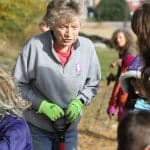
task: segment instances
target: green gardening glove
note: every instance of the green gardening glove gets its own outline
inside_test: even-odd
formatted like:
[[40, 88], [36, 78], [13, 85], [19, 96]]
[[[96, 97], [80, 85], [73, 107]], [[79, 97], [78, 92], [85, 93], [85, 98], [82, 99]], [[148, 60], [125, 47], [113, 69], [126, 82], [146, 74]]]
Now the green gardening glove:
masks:
[[39, 108], [38, 112], [41, 113], [45, 114], [50, 120], [55, 121], [60, 118], [64, 116], [64, 112], [62, 108], [59, 106], [55, 104], [48, 102], [45, 100], [43, 101], [42, 102]]
[[75, 121], [78, 117], [83, 107], [83, 103], [79, 100], [81, 99], [72, 99], [72, 100], [68, 107], [66, 111], [66, 115], [67, 119], [71, 122]]

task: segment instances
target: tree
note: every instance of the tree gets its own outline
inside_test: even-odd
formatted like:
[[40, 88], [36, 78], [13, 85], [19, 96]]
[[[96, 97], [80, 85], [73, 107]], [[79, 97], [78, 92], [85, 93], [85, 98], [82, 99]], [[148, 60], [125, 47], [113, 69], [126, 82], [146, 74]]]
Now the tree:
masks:
[[14, 39], [23, 38], [36, 27], [34, 26], [37, 25], [37, 20], [42, 17], [46, 8], [47, 2], [47, 0], [24, 0], [20, 1], [16, 0], [1, 0], [0, 3], [0, 27], [1, 37], [4, 38]]
[[127, 5], [126, 0], [102, 0], [98, 5], [96, 8], [97, 20], [112, 21], [123, 21], [125, 18], [126, 16], [129, 20], [130, 16], [130, 12]]

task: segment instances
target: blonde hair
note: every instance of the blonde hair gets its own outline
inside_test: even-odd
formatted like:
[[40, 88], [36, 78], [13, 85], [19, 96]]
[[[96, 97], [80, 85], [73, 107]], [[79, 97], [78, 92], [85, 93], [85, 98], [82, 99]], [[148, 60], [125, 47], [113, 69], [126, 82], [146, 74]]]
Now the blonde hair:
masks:
[[30, 106], [32, 106], [30, 105], [32, 104], [27, 101], [22, 99], [19, 92], [18, 93], [18, 89], [15, 84], [11, 76], [7, 73], [0, 67], [0, 114], [5, 116], [6, 112], [11, 112], [17, 115], [18, 116], [22, 116], [23, 111], [29, 107]]

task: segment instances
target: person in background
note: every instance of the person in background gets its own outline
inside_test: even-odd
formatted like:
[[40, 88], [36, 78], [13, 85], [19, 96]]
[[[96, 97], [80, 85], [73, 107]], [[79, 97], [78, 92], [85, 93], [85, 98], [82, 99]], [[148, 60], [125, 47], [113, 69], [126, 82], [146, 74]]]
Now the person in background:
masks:
[[[121, 74], [120, 79], [120, 83], [123, 90], [128, 93], [128, 97], [126, 102], [125, 104], [125, 108], [128, 110], [126, 111], [133, 110], [137, 111], [142, 110], [146, 110], [150, 111], [150, 104], [147, 99], [146, 99], [144, 90], [143, 85], [141, 79], [141, 72], [143, 67], [143, 63], [142, 58], [139, 54], [133, 61], [126, 72]], [[145, 83], [144, 87], [146, 85]]]
[[91, 100], [96, 94], [99, 86], [101, 75], [99, 62], [94, 45], [89, 39], [79, 36], [80, 27], [86, 18], [86, 8], [83, 1], [69, 0], [53, 0], [49, 2], [44, 18], [50, 28], [49, 32], [44, 32], [31, 38], [26, 42], [19, 55], [13, 72], [13, 75], [19, 87], [22, 97], [32, 102], [32, 109], [25, 111], [25, 117], [28, 123], [32, 134], [33, 146], [35, 150], [57, 150], [59, 136], [55, 130], [54, 126], [58, 128], [68, 128], [65, 133], [65, 150], [77, 150], [77, 126], [80, 120], [83, 108], [89, 104], [90, 104]]
[[13, 80], [9, 74], [7, 74], [0, 66], [0, 150], [32, 150], [32, 140], [30, 131], [28, 126], [26, 122], [23, 118], [22, 115], [23, 111], [29, 107], [30, 107], [31, 104], [27, 101], [23, 100], [16, 89], [16, 87]]
[[147, 3], [143, 3], [141, 6], [136, 9], [131, 19], [131, 27], [134, 33], [136, 34], [138, 42], [139, 50], [139, 52], [143, 60], [143, 62], [142, 77], [143, 87], [146, 94], [145, 94], [149, 101], [149, 78], [150, 58], [150, 44], [149, 40], [150, 30], [150, 4], [148, 1]]
[[46, 32], [50, 29], [48, 25], [44, 19], [43, 18], [39, 24], [39, 27], [42, 32]]
[[[143, 70], [144, 65], [143, 60], [141, 56], [137, 56], [130, 67], [129, 68], [127, 72], [121, 75], [120, 80], [123, 88], [129, 92], [133, 99], [130, 99], [130, 103], [128, 105], [132, 106], [129, 110], [125, 116], [119, 123], [117, 135], [118, 143], [118, 150], [134, 150], [132, 149], [141, 150], [150, 150], [150, 91], [150, 67], [148, 67]], [[136, 91], [137, 93], [132, 92], [131, 94], [130, 93], [131, 91], [128, 90]], [[135, 99], [135, 103], [134, 101], [134, 98]]]
[[150, 67], [150, 43], [149, 39], [150, 33], [150, 3], [148, 2], [149, 3], [144, 3], [139, 7], [136, 9], [131, 19], [131, 27], [133, 31], [137, 37], [139, 49], [139, 52], [142, 57], [144, 64], [144, 68], [142, 69], [148, 68], [146, 67]]
[[150, 150], [150, 111], [146, 111], [142, 110], [143, 111], [131, 111], [127, 113], [124, 117], [119, 123], [117, 131], [117, 138], [118, 146], [117, 150]]
[[120, 85], [119, 80], [120, 74], [126, 71], [128, 67], [135, 57], [136, 55], [136, 48], [133, 37], [129, 31], [125, 29], [119, 29], [115, 31], [112, 36], [112, 43], [114, 47], [118, 52], [118, 59], [113, 62], [110, 66], [110, 69], [112, 69], [116, 67], [118, 68], [117, 74], [116, 75], [112, 77], [112, 73], [108, 75], [107, 80], [110, 79], [110, 75], [111, 77], [111, 79], [115, 80], [115, 82], [109, 102], [107, 110], [107, 113], [110, 119], [114, 115], [117, 109], [118, 109], [118, 120], [120, 120], [124, 114], [124, 105], [127, 99], [127, 93], [123, 91]]

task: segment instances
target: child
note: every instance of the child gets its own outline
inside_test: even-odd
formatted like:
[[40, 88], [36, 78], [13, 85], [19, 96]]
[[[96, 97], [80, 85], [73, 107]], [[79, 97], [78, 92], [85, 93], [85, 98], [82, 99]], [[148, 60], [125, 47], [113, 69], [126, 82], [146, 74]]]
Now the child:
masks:
[[141, 80], [142, 80], [143, 88], [145, 96], [148, 100], [150, 103], [150, 67], [148, 67], [143, 70]]
[[141, 56], [137, 56], [133, 61], [126, 72], [121, 74], [120, 78], [120, 82], [122, 87], [124, 91], [128, 93], [127, 103], [126, 101], [125, 106], [125, 108], [128, 110], [150, 110], [150, 106], [148, 102], [145, 97], [145, 94], [141, 80], [141, 73], [143, 66], [143, 62]]
[[117, 132], [118, 147], [117, 150], [150, 150], [150, 112], [148, 111], [129, 111], [125, 116], [119, 123], [118, 129]]
[[117, 74], [114, 78], [111, 73], [107, 78], [108, 83], [109, 81], [109, 79], [115, 80], [115, 83], [112, 92], [109, 102], [107, 110], [107, 113], [110, 119], [113, 116], [117, 110], [118, 112], [118, 120], [120, 120], [124, 114], [124, 105], [127, 99], [127, 93], [123, 91], [121, 87], [120, 88], [119, 78], [121, 74], [121, 73], [125, 72], [130, 64], [133, 60], [136, 54], [136, 48], [133, 37], [129, 31], [127, 30], [122, 29], [118, 29], [113, 33], [112, 38], [112, 42], [113, 46], [118, 52], [118, 59], [115, 61], [110, 65], [111, 69], [112, 69], [115, 67], [119, 68], [118, 69]]
[[44, 19], [43, 18], [39, 24], [39, 27], [42, 32], [47, 32], [50, 28], [49, 29], [48, 25]]
[[12, 79], [8, 74], [4, 72], [2, 68], [0, 66], [0, 150], [32, 150], [32, 146], [31, 144], [32, 142], [30, 134], [29, 129], [25, 121], [22, 117], [22, 113], [26, 108], [30, 106], [30, 104], [26, 101], [22, 100], [18, 93], [17, 93], [15, 85]]

